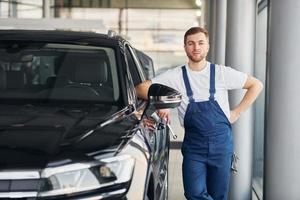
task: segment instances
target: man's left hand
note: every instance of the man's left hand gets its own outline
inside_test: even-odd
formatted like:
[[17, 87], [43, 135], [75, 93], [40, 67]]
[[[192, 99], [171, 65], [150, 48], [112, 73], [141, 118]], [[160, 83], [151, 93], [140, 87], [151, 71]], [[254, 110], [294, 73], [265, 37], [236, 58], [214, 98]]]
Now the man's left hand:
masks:
[[239, 119], [240, 115], [237, 111], [233, 110], [231, 110], [230, 113], [230, 117], [229, 121], [232, 125], [234, 123]]
[[170, 110], [168, 109], [161, 109], [157, 112], [159, 116], [159, 117], [166, 121], [168, 123], [170, 123], [170, 119], [171, 121], [170, 116]]

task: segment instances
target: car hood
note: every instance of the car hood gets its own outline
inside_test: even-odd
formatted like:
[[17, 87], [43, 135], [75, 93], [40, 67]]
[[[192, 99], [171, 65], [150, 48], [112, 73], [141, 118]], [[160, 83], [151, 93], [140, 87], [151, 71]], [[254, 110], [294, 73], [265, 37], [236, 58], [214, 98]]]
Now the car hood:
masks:
[[49, 163], [67, 159], [75, 161], [78, 160], [82, 161], [92, 159], [88, 156], [91, 152], [100, 151], [117, 151], [116, 147], [123, 141], [122, 137], [130, 132], [137, 123], [137, 118], [133, 115], [122, 112], [122, 108], [116, 106], [100, 105], [88, 107], [70, 106], [53, 107], [25, 105], [21, 106], [15, 105], [0, 105], [0, 169], [25, 168], [41, 168], [46, 167]]

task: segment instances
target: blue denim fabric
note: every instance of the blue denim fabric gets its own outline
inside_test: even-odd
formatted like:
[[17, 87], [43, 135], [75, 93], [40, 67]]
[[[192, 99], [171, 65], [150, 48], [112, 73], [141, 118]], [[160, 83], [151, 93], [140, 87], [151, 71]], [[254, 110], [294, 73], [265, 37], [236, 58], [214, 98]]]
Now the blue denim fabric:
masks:
[[183, 161], [183, 165], [182, 167], [185, 196], [188, 200], [226, 200], [228, 191], [230, 175], [231, 160], [233, 151], [233, 145], [231, 129], [231, 125], [218, 103], [214, 100], [215, 88], [215, 66], [211, 63], [210, 72], [210, 97], [208, 101], [202, 102], [195, 102], [193, 98], [193, 93], [190, 86], [185, 66], [182, 67], [183, 78], [189, 99], [189, 102], [184, 119], [185, 136], [182, 147]]

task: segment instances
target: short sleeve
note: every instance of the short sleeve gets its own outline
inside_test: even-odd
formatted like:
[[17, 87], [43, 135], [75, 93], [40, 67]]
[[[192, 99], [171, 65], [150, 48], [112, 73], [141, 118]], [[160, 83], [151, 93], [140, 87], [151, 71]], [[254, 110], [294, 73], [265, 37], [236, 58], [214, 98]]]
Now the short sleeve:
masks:
[[247, 74], [236, 70], [230, 67], [222, 66], [221, 69], [223, 72], [223, 76], [226, 87], [229, 90], [238, 89], [242, 89], [244, 85], [246, 82], [248, 76]]
[[176, 87], [176, 79], [180, 78], [178, 76], [178, 69], [176, 68], [174, 69], [172, 69], [160, 74], [157, 76], [151, 79], [152, 83], [157, 83], [165, 85], [169, 87], [173, 87], [172, 88]]

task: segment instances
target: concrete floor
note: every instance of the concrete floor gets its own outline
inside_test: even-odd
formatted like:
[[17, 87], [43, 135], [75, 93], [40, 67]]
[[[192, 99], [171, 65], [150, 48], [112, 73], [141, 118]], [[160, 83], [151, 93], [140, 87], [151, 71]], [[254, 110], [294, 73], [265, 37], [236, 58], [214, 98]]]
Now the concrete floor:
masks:
[[182, 179], [181, 167], [182, 161], [182, 156], [180, 150], [171, 150], [170, 153], [169, 172], [169, 199], [172, 200], [185, 200], [183, 188]]
[[175, 141], [171, 136], [171, 147], [170, 151], [169, 170], [169, 199], [172, 200], [185, 200], [182, 181], [182, 173], [181, 169], [182, 163], [182, 156], [180, 148], [180, 146], [176, 145], [173, 144], [175, 143], [179, 143], [183, 141], [184, 131], [182, 127], [181, 128], [177, 115], [177, 111], [172, 109], [171, 114], [171, 126], [173, 131], [177, 136], [178, 137]]

